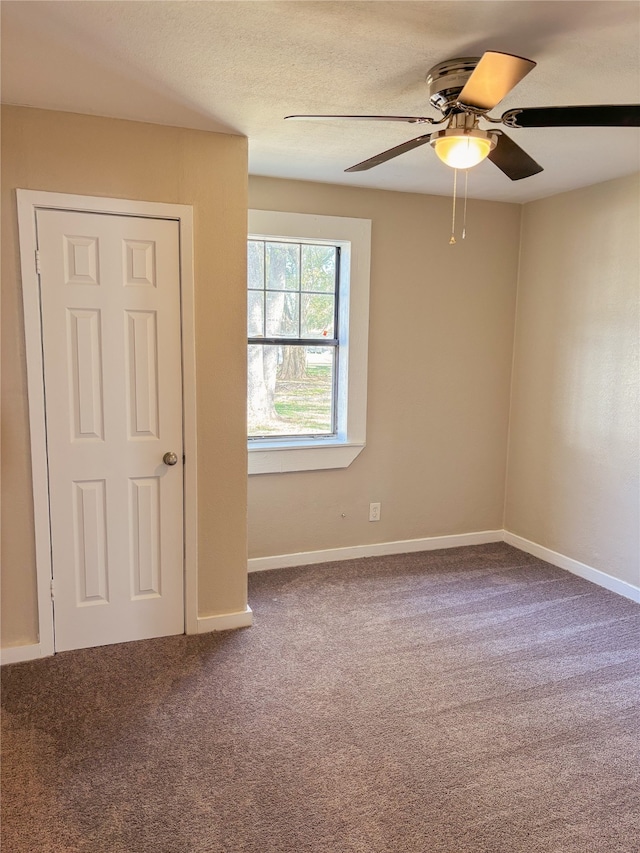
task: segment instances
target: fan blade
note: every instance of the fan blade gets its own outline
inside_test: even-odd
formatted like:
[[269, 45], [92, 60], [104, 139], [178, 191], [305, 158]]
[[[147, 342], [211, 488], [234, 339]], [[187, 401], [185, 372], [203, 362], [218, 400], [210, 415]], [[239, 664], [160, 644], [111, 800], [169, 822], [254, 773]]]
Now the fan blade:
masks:
[[446, 121], [445, 117], [438, 119], [427, 117], [387, 116], [349, 115], [291, 115], [285, 117], [285, 120], [345, 120], [368, 121], [386, 121], [397, 122], [420, 123], [438, 124]]
[[540, 172], [544, 169], [509, 137], [500, 131], [496, 147], [488, 154], [488, 159], [513, 181], [524, 179]]
[[581, 126], [621, 126], [636, 127], [640, 126], [640, 105], [595, 105], [593, 106], [566, 106], [518, 109], [506, 111], [502, 117], [503, 123], [510, 127], [539, 127], [558, 126], [562, 127]]
[[359, 163], [345, 170], [345, 172], [354, 172], [367, 170], [383, 163], [404, 153], [429, 142], [432, 134], [426, 134], [387, 150], [373, 157]]
[[457, 98], [459, 103], [482, 110], [488, 110], [492, 109], [536, 66], [535, 62], [518, 56], [497, 52], [487, 51], [483, 55]]

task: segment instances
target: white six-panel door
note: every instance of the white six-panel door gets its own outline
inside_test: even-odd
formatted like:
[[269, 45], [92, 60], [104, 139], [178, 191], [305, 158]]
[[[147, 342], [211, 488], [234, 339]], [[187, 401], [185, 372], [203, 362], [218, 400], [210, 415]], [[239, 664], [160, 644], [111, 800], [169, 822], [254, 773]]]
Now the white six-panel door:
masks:
[[[58, 651], [179, 633], [184, 631], [183, 580], [183, 454], [179, 226], [175, 220], [43, 209], [36, 211], [40, 280], [54, 599], [55, 646]], [[169, 466], [162, 461], [165, 454], [174, 453], [178, 463]]]

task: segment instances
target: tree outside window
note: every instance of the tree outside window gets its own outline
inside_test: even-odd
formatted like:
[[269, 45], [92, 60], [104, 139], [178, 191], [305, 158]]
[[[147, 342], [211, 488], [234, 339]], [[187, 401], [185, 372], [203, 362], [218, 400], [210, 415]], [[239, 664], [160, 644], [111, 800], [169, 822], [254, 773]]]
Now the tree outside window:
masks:
[[319, 242], [249, 239], [248, 247], [248, 432], [250, 439], [296, 436], [334, 436], [337, 429], [337, 386], [339, 353], [338, 318], [340, 247]]

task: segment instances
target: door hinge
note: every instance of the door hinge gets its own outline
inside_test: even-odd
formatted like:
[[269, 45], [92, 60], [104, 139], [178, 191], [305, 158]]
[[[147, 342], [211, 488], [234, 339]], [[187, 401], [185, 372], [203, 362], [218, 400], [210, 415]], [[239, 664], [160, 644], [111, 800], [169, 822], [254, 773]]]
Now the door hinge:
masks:
[[186, 462], [186, 456], [187, 455], [183, 454], [182, 458], [183, 466]]
[[55, 594], [54, 579], [52, 578], [50, 582], [50, 590], [51, 600], [53, 601], [55, 598]]
[[36, 272], [39, 276], [41, 273], [40, 258], [40, 254], [38, 249], [35, 252], [35, 260]]

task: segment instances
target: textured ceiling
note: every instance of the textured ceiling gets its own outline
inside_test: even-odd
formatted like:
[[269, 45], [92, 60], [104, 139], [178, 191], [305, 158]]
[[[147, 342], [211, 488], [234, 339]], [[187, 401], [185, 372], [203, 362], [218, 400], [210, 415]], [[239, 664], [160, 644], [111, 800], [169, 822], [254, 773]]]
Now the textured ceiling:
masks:
[[[453, 174], [426, 145], [367, 172], [345, 175], [343, 169], [426, 130], [398, 123], [283, 122], [283, 116], [293, 113], [345, 113], [433, 115], [424, 78], [431, 65], [449, 58], [481, 54], [487, 48], [514, 53], [536, 60], [539, 66], [500, 104], [494, 115], [512, 107], [640, 102], [640, 4], [626, 0], [543, 2], [477, 0], [442, 2], [310, 2], [257, 0], [101, 2], [6, 2], [2, 3], [2, 90], [4, 102], [242, 134], [249, 138], [251, 174], [256, 174], [423, 193], [450, 194]], [[469, 196], [496, 200], [525, 201], [627, 174], [640, 169], [640, 131], [636, 129], [582, 129], [534, 128], [508, 131], [546, 170], [539, 175], [513, 183], [488, 161], [475, 168], [469, 175]]]

